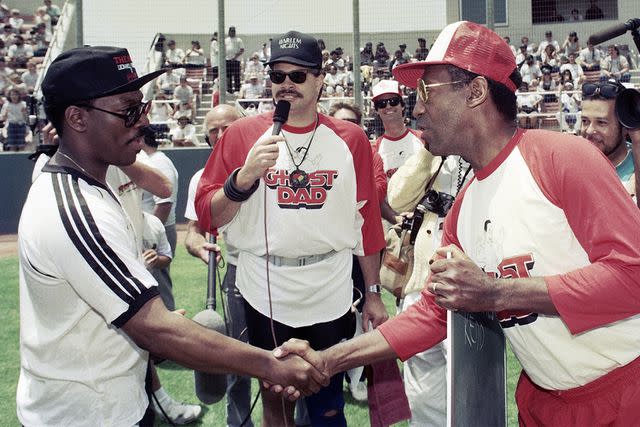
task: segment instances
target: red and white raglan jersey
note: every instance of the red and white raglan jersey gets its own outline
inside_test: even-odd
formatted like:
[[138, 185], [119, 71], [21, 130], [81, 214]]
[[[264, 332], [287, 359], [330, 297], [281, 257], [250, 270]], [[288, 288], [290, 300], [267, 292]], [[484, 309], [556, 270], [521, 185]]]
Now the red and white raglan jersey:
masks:
[[380, 155], [383, 161], [384, 169], [388, 179], [394, 174], [396, 170], [406, 162], [406, 160], [419, 150], [424, 150], [424, 144], [415, 130], [407, 128], [405, 132], [400, 137], [394, 138], [385, 134], [379, 137], [374, 144], [374, 148]]
[[[282, 130], [295, 161], [309, 175], [309, 186], [294, 189], [289, 182], [289, 175], [295, 168], [285, 142], [279, 142], [279, 155], [276, 165], [267, 172], [256, 192], [242, 204], [235, 217], [219, 230], [226, 232], [226, 240], [240, 250], [237, 273], [237, 285], [246, 300], [262, 314], [269, 315], [269, 303], [264, 256], [268, 245], [269, 254], [291, 258], [337, 251], [335, 255], [313, 264], [299, 267], [269, 265], [274, 320], [296, 327], [332, 320], [344, 314], [350, 305], [352, 293], [351, 278], [352, 255], [371, 255], [385, 246], [373, 172], [371, 146], [364, 133], [357, 125], [320, 114], [314, 136], [314, 124], [304, 128], [296, 128], [285, 125]], [[271, 135], [272, 114], [265, 114], [235, 121], [225, 132], [208, 161], [198, 187], [196, 199], [196, 209], [202, 229], [210, 229], [210, 199], [220, 189], [231, 172], [244, 164], [247, 155], [259, 139]], [[264, 228], [264, 201], [266, 193], [267, 243]]]
[[[504, 332], [524, 369], [534, 382], [545, 389], [565, 390], [586, 384], [640, 356], [640, 240], [640, 212], [628, 196], [610, 163], [603, 154], [581, 138], [554, 132], [518, 130], [513, 139], [486, 167], [479, 171], [457, 200], [445, 222], [443, 245], [456, 244], [476, 263], [492, 276], [506, 278], [544, 277], [552, 300], [560, 316], [523, 312], [498, 312]], [[404, 359], [433, 344], [446, 335], [446, 311], [436, 305], [431, 294], [424, 290], [422, 300], [405, 313], [379, 328], [397, 353]]]

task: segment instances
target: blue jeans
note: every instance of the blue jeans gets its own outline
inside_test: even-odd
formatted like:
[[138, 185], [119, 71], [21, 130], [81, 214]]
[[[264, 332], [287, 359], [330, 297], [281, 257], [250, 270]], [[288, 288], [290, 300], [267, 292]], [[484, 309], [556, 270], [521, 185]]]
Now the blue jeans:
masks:
[[[248, 336], [246, 332], [246, 327], [244, 299], [235, 286], [236, 274], [236, 266], [232, 264], [228, 263], [226, 273], [222, 285], [222, 289], [225, 295], [225, 307], [227, 327], [230, 336], [244, 342], [248, 342]], [[230, 374], [227, 377], [227, 425], [231, 427], [239, 427], [249, 412], [251, 404], [251, 378], [249, 377]], [[254, 427], [250, 417], [244, 425], [250, 427]]]

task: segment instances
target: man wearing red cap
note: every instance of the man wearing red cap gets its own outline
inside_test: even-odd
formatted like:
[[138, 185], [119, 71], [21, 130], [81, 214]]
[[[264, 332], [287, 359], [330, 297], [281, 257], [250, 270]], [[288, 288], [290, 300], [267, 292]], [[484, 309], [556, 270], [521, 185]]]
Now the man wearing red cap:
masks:
[[471, 312], [495, 311], [504, 332], [523, 368], [516, 395], [522, 425], [549, 425], [636, 424], [640, 413], [640, 315], [640, 234], [628, 231], [640, 229], [640, 215], [605, 156], [577, 136], [539, 130], [516, 129], [516, 88], [520, 85], [514, 58], [507, 44], [494, 32], [474, 23], [458, 22], [445, 27], [437, 39], [425, 63], [406, 64], [395, 69], [396, 80], [418, 89], [418, 102], [413, 114], [431, 153], [438, 155], [459, 154], [473, 166], [475, 177], [458, 196], [445, 222], [443, 239], [420, 301], [372, 332], [318, 354], [310, 351], [302, 342], [292, 342], [275, 353], [299, 352], [327, 374], [360, 364], [391, 357], [405, 359], [441, 341], [446, 335], [447, 309]]

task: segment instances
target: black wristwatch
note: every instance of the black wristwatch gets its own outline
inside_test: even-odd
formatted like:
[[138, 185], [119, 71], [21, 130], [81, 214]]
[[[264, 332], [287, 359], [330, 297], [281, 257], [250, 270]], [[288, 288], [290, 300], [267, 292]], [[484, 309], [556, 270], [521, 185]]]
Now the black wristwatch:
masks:
[[367, 288], [367, 292], [372, 293], [381, 294], [382, 290], [381, 285], [376, 283], [376, 284], [369, 285]]

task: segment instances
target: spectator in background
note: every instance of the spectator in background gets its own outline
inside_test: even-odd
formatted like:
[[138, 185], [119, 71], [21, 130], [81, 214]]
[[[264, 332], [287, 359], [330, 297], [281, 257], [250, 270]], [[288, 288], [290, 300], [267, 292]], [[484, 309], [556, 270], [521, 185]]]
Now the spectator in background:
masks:
[[539, 83], [537, 90], [539, 93], [543, 93], [543, 101], [546, 103], [553, 102], [557, 101], [557, 96], [553, 93], [556, 89], [556, 83], [552, 76], [550, 69], [546, 68], [542, 68], [542, 78]]
[[590, 0], [590, 5], [588, 9], [586, 10], [585, 15], [585, 19], [588, 20], [597, 20], [602, 19], [604, 18], [604, 14], [597, 4], [597, 0]]
[[394, 58], [391, 60], [390, 65], [390, 69], [392, 69], [399, 65], [403, 64], [408, 62], [408, 61], [403, 55], [402, 51], [397, 49], [394, 53]]
[[245, 49], [242, 39], [236, 36], [236, 29], [234, 26], [230, 26], [228, 30], [228, 37], [225, 38], [226, 66], [227, 80], [227, 91], [230, 93], [237, 92], [240, 90], [242, 82], [240, 77], [242, 57]]
[[13, 28], [10, 23], [6, 23], [3, 27], [2, 33], [0, 35], [0, 39], [3, 40], [6, 45], [9, 46], [14, 43], [15, 33], [13, 32]]
[[506, 36], [502, 38], [509, 46], [511, 50], [515, 57], [517, 55], [517, 51], [514, 45], [511, 44], [510, 37], [508, 36]]
[[[190, 113], [186, 111], [176, 112], [177, 126], [170, 131], [170, 138], [174, 146], [178, 147], [183, 146], [194, 146], [199, 144], [196, 136], [196, 127], [191, 122]], [[175, 213], [173, 213], [173, 214], [175, 218]]]
[[[170, 197], [166, 198], [159, 197], [147, 191], [144, 192], [142, 198], [142, 205], [144, 211], [157, 217], [162, 223], [171, 248], [172, 259], [175, 255], [177, 235], [175, 225], [176, 220], [175, 209], [179, 185], [178, 178], [178, 173], [172, 161], [162, 152], [158, 150], [158, 144], [152, 132], [147, 132], [142, 149], [148, 156], [147, 164], [156, 169], [166, 177], [168, 178], [172, 185], [172, 191]], [[169, 265], [165, 268], [150, 271], [158, 283], [158, 290], [165, 305], [171, 311], [175, 310], [175, 303], [172, 291], [172, 281], [170, 275]]]
[[527, 47], [527, 53], [533, 55], [535, 54], [537, 49], [535, 48], [535, 44], [531, 44], [529, 40], [528, 36], [522, 36], [521, 39], [521, 45], [526, 45]]
[[604, 55], [602, 51], [595, 47], [588, 39], [587, 43], [587, 47], [581, 50], [579, 55], [580, 63], [584, 71], [596, 71], [600, 70], [600, 62], [604, 59]]
[[168, 40], [167, 45], [167, 49], [165, 53], [166, 62], [168, 66], [176, 66], [182, 64], [185, 56], [185, 52], [181, 49], [176, 47], [176, 43], [175, 40]]
[[568, 63], [561, 65], [560, 70], [561, 75], [566, 70], [570, 71], [573, 78], [572, 84], [576, 88], [580, 88], [585, 79], [584, 71], [581, 66], [576, 63], [576, 59], [577, 53], [573, 52], [568, 55]]
[[574, 8], [574, 9], [571, 10], [569, 20], [574, 22], [583, 20], [583, 16], [580, 14], [579, 10]]
[[575, 129], [575, 124], [580, 121], [580, 100], [581, 102], [580, 92], [575, 92], [573, 83], [570, 81], [566, 81], [560, 87], [560, 112], [557, 113], [557, 119], [560, 124], [560, 128], [562, 132], [570, 132], [574, 133], [578, 130]]
[[247, 60], [244, 72], [244, 81], [250, 81], [250, 76], [255, 75], [262, 77], [264, 77], [264, 65], [260, 61], [258, 52], [254, 52], [248, 60]]
[[265, 89], [263, 82], [263, 75], [257, 72], [253, 72], [252, 74], [248, 76], [248, 82], [242, 85], [239, 96], [240, 99], [258, 99], [263, 97]]
[[27, 62], [27, 71], [23, 72], [21, 76], [22, 81], [26, 86], [27, 90], [30, 95], [33, 91], [39, 75], [36, 68], [36, 64], [32, 61]]
[[568, 57], [572, 53], [578, 55], [581, 49], [579, 39], [576, 32], [572, 30], [568, 36], [563, 43], [562, 47], [561, 47], [564, 52], [564, 55]]
[[7, 57], [9, 60], [9, 66], [16, 68], [26, 68], [27, 63], [34, 55], [33, 49], [31, 45], [25, 42], [23, 36], [17, 34], [14, 39], [14, 43], [8, 49]]
[[328, 67], [327, 72], [324, 78], [325, 89], [328, 96], [343, 96], [345, 89], [344, 89], [342, 76], [338, 74], [336, 65], [331, 63]]
[[601, 81], [603, 82], [611, 78], [621, 82], [630, 82], [629, 64], [627, 59], [624, 55], [620, 55], [619, 48], [615, 45], [608, 45], [608, 55], [602, 60], [600, 65], [601, 71]]
[[404, 43], [403, 43], [398, 46], [400, 51], [402, 52], [402, 56], [405, 61], [405, 63], [410, 61], [412, 57], [411, 56], [406, 50], [407, 45]]
[[181, 103], [187, 103], [191, 104], [193, 99], [194, 94], [193, 89], [188, 83], [186, 75], [181, 75], [179, 78], [179, 85], [174, 88], [173, 94], [173, 98]]
[[183, 60], [184, 64], [199, 65], [205, 65], [205, 55], [203, 50], [198, 40], [192, 40], [191, 43], [191, 48], [186, 51]]
[[379, 42], [376, 47], [376, 51], [374, 57], [374, 68], [384, 68], [388, 66], [388, 62], [390, 58], [389, 54], [386, 49], [383, 42]]
[[429, 50], [426, 46], [426, 40], [423, 38], [418, 38], [417, 40], [419, 46], [416, 48], [414, 58], [419, 61], [424, 61], [426, 58], [428, 54]]
[[519, 69], [526, 61], [527, 53], [527, 45], [522, 44], [519, 51], [516, 55], [516, 64]]
[[543, 98], [540, 94], [537, 93], [534, 82], [533, 88], [530, 88], [528, 84], [523, 81], [520, 86], [517, 92], [517, 104], [519, 116], [518, 117], [518, 126], [526, 129], [537, 128], [539, 119], [535, 114], [539, 113], [539, 108]]
[[11, 11], [11, 15], [8, 22], [11, 26], [12, 27], [12, 31], [16, 34], [20, 34], [22, 31], [24, 23], [24, 19], [22, 18], [20, 14], [20, 10], [16, 9], [12, 9]]
[[5, 150], [10, 151], [14, 149], [17, 151], [23, 149], [25, 144], [25, 140], [27, 133], [27, 122], [28, 116], [26, 102], [21, 100], [21, 93], [17, 88], [11, 88], [7, 94], [7, 102], [4, 103], [0, 111], [0, 122], [5, 123], [6, 133]]
[[[166, 95], [173, 95], [176, 88], [180, 83], [181, 76], [176, 73], [172, 68], [169, 68], [167, 72], [163, 74], [156, 80], [156, 84], [159, 90]], [[186, 83], [186, 75], [185, 78]]]
[[554, 51], [556, 52], [560, 51], [560, 46], [557, 41], [553, 39], [553, 34], [551, 30], [547, 30], [545, 33], [545, 40], [541, 41], [538, 47], [536, 54], [537, 56], [542, 57], [548, 45], [552, 45], [554, 47]]
[[547, 44], [542, 54], [540, 64], [540, 69], [549, 68], [553, 73], [559, 71], [560, 61], [558, 57], [557, 51], [553, 44]]
[[160, 102], [153, 102], [149, 114], [149, 120], [151, 124], [167, 124], [172, 118], [173, 113], [173, 109], [170, 102], [164, 102], [167, 101], [167, 97], [164, 92], [159, 92], [155, 94], [155, 99]]
[[374, 60], [374, 53], [372, 47], [372, 42], [366, 42], [365, 46], [361, 49], [360, 54], [360, 65], [372, 65]]
[[32, 41], [34, 52], [34, 57], [44, 57], [48, 49], [52, 38], [52, 34], [46, 30], [46, 26], [44, 23], [40, 23], [35, 26], [33, 30]]
[[262, 48], [259, 53], [260, 58], [260, 62], [264, 64], [265, 63], [269, 61], [271, 56], [271, 49], [270, 45], [272, 40], [273, 39], [269, 38], [268, 43], [263, 43]]
[[218, 56], [219, 54], [219, 50], [218, 33], [214, 32], [210, 41], [210, 64], [211, 64], [213, 80], [217, 78], [219, 74], [219, 60]]
[[34, 16], [34, 22], [36, 25], [40, 24], [44, 24], [46, 30], [50, 35], [52, 32], [52, 26], [51, 17], [47, 13], [46, 6], [41, 6], [36, 9]]
[[520, 71], [522, 80], [530, 85], [533, 80], [541, 79], [542, 73], [540, 67], [536, 63], [532, 55], [528, 55], [525, 63], [521, 66]]
[[51, 20], [51, 23], [54, 27], [58, 22], [61, 14], [61, 10], [60, 7], [54, 4], [52, 4], [52, 0], [44, 0], [44, 4], [46, 7], [46, 13], [50, 16]]

